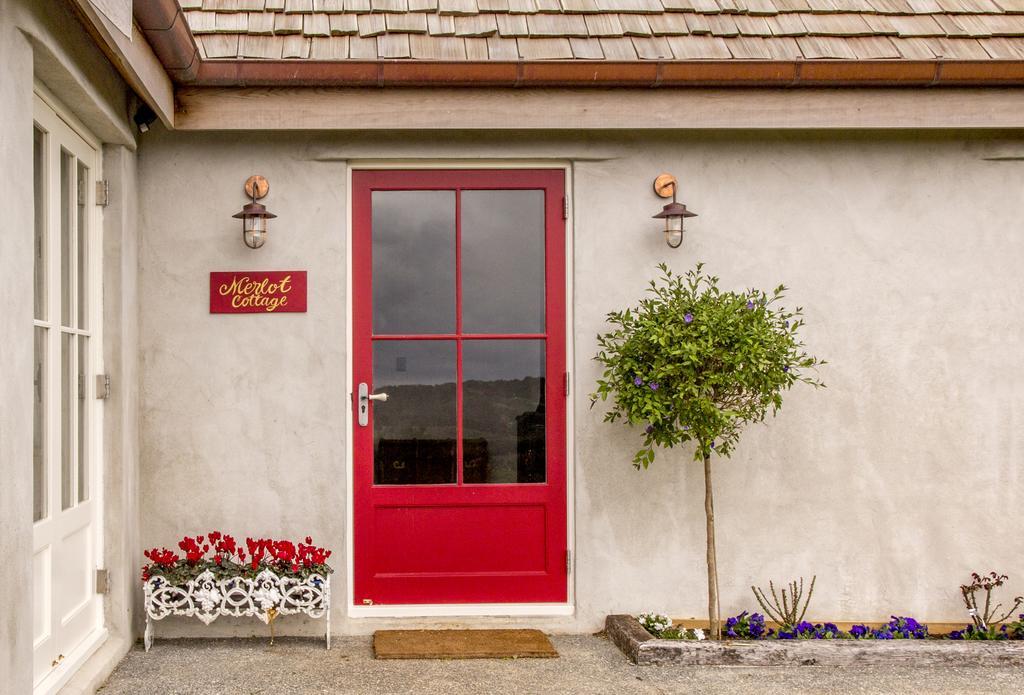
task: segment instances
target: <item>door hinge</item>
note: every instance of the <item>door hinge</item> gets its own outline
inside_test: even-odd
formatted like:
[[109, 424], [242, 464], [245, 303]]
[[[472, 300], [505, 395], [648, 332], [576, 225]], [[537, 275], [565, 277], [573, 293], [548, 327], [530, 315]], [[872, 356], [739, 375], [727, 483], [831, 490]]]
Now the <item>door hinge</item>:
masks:
[[96, 569], [95, 585], [97, 594], [104, 594], [108, 593], [109, 587], [109, 574], [107, 569]]
[[571, 575], [572, 571], [572, 550], [566, 550], [566, 573]]
[[111, 379], [110, 375], [104, 374], [98, 374], [96, 377], [96, 399], [103, 400], [109, 398], [111, 394]]
[[98, 180], [96, 183], [96, 205], [106, 207], [109, 203], [109, 192], [110, 194], [109, 183], [107, 180]]
[[569, 398], [571, 391], [571, 381], [570, 374], [567, 370], [564, 374], [564, 387], [565, 397]]
[[563, 219], [567, 221], [569, 214], [569, 206], [568, 202], [567, 197], [563, 197]]

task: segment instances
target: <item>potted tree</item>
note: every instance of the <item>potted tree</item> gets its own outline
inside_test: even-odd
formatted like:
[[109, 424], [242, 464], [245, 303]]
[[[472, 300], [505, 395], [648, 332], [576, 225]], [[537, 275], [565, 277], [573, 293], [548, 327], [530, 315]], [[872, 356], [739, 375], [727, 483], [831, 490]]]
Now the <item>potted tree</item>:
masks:
[[797, 383], [823, 387], [814, 370], [824, 363], [806, 352], [797, 332], [804, 325], [801, 308], [789, 311], [779, 305], [786, 289], [782, 284], [770, 293], [754, 289], [743, 292], [721, 290], [716, 277], [705, 274], [701, 263], [681, 277], [660, 264], [661, 280], [651, 282], [647, 295], [636, 307], [607, 314], [612, 330], [600, 336], [597, 359], [605, 368], [591, 399], [612, 402], [604, 421], [623, 421], [642, 430], [642, 445], [633, 456], [633, 466], [645, 469], [655, 460], [656, 447], [669, 448], [693, 442], [693, 458], [704, 465], [709, 617], [712, 638], [721, 639], [716, 553], [711, 455], [730, 457], [745, 426], [780, 410], [783, 393]]

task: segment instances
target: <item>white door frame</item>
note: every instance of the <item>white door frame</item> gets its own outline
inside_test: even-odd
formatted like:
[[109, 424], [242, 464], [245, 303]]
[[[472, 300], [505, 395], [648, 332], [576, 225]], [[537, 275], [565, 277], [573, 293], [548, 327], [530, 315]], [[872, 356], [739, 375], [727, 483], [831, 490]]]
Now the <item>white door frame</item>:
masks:
[[353, 384], [353, 339], [352, 310], [354, 298], [352, 280], [352, 172], [356, 170], [460, 169], [562, 169], [565, 173], [566, 208], [565, 213], [565, 278], [566, 352], [565, 361], [570, 387], [566, 402], [566, 528], [570, 565], [566, 603], [427, 604], [366, 606], [354, 605], [354, 536], [353, 483], [354, 477], [353, 414], [353, 399], [349, 396], [346, 411], [346, 564], [347, 579], [346, 614], [353, 618], [431, 617], [547, 617], [572, 616], [575, 611], [575, 518], [574, 509], [575, 465], [574, 414], [575, 380], [573, 314], [573, 171], [571, 163], [561, 160], [472, 160], [415, 159], [411, 160], [348, 160], [346, 176], [346, 376], [350, 391]]
[[[96, 593], [95, 574], [103, 559], [103, 422], [103, 404], [95, 398], [95, 375], [104, 373], [103, 359], [102, 260], [103, 249], [102, 210], [96, 203], [96, 182], [102, 179], [102, 144], [40, 83], [35, 83], [34, 124], [46, 133], [44, 152], [45, 225], [46, 319], [33, 321], [36, 328], [46, 328], [44, 388], [45, 454], [47, 514], [33, 525], [33, 557], [45, 550], [48, 554], [42, 576], [37, 576], [34, 559], [33, 582], [33, 695], [49, 695], [60, 689], [105, 639], [102, 596]], [[88, 235], [85, 262], [87, 304], [86, 327], [79, 327], [73, 319], [66, 328], [61, 318], [61, 237], [60, 164], [63, 150], [75, 158], [71, 196], [80, 196], [71, 206], [76, 213], [80, 204]], [[62, 441], [61, 436], [61, 347], [63, 335], [70, 335], [76, 347], [87, 338], [84, 374], [78, 374], [71, 438], [75, 452], [71, 473], [73, 506], [62, 511], [61, 466]], [[85, 535], [84, 597], [78, 605], [65, 609], [60, 604], [60, 584], [69, 580], [54, 557], [55, 543], [60, 541], [62, 533], [76, 529]], [[86, 499], [78, 502], [78, 410], [85, 408], [84, 452], [87, 466]], [[77, 312], [77, 239], [70, 246], [72, 312]], [[78, 162], [89, 170], [81, 193], [77, 192]], [[73, 238], [77, 237], [78, 214], [68, 214]], [[37, 620], [40, 605], [45, 632], [40, 635]], [[34, 594], [42, 588], [46, 596]], [[81, 362], [74, 360], [76, 373]]]

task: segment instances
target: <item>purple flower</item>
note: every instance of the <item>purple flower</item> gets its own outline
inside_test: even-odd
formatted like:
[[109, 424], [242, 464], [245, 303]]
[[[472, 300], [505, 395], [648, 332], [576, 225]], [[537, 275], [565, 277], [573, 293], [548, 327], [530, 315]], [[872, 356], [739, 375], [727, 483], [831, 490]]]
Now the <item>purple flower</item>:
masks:
[[784, 323], [785, 327], [789, 328], [790, 323], [787, 319]]
[[716, 444], [713, 440], [712, 443], [710, 445], [711, 448], [715, 448]]
[[748, 300], [746, 304], [746, 308], [749, 310], [753, 310], [755, 306], [753, 301], [752, 300]]
[[649, 386], [652, 391], [657, 391], [660, 385], [656, 382], [650, 382]]
[[684, 316], [684, 321], [687, 325], [688, 324], [692, 323], [693, 319], [694, 319], [693, 314], [688, 312]]
[[855, 639], [859, 639], [867, 637], [870, 633], [870, 629], [866, 625], [861, 624], [857, 625], [853, 625], [850, 629], [850, 635]]
[[644, 431], [648, 434], [652, 433], [655, 429], [653, 425], [650, 424], [648, 424]]
[[784, 371], [782, 372], [789, 372], [790, 368], [789, 365], [785, 365], [782, 370]]
[[633, 381], [634, 385], [638, 386], [642, 386], [643, 385], [643, 381], [641, 377], [637, 376], [636, 376]]

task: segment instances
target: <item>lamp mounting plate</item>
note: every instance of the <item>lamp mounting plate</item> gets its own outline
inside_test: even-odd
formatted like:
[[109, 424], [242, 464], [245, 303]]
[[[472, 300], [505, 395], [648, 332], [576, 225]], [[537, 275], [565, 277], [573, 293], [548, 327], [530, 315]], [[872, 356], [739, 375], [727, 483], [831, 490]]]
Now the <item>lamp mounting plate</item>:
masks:
[[675, 191], [677, 184], [677, 180], [674, 175], [667, 173], [661, 173], [655, 180], [653, 185], [655, 193], [662, 198], [671, 198]]
[[244, 186], [246, 194], [251, 198], [260, 199], [267, 195], [269, 191], [269, 182], [264, 176], [258, 175], [251, 175], [246, 181]]

